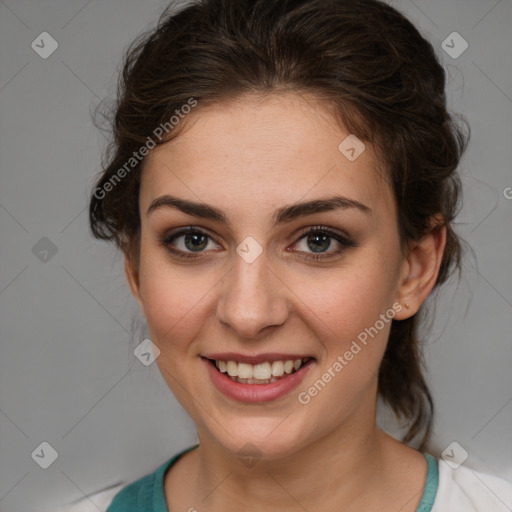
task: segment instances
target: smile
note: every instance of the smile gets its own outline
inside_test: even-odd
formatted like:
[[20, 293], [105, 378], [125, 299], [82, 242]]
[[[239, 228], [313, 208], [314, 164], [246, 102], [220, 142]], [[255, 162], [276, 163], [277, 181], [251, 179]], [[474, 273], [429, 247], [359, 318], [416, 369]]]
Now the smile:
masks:
[[312, 366], [316, 362], [313, 357], [296, 355], [280, 354], [262, 354], [258, 356], [252, 357], [229, 353], [201, 357], [210, 377], [212, 383], [216, 389], [229, 398], [240, 402], [251, 403], [269, 402], [287, 396], [298, 386]]
[[276, 381], [299, 370], [310, 358], [300, 358], [293, 360], [282, 360], [268, 361], [255, 365], [247, 363], [232, 361], [216, 360], [212, 362], [221, 373], [225, 373], [229, 378], [235, 382], [247, 384], [268, 384]]

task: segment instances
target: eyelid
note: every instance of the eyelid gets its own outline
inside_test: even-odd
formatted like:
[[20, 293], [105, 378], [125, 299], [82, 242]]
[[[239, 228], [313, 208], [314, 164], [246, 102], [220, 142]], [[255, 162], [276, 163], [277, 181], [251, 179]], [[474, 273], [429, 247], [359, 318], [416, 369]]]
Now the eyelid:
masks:
[[[313, 225], [302, 228], [293, 234], [294, 241], [292, 245], [296, 244], [308, 235], [313, 235], [317, 233], [325, 234], [330, 238], [336, 240], [342, 247], [335, 251], [331, 250], [324, 253], [318, 253], [292, 250], [292, 252], [308, 254], [311, 256], [304, 256], [305, 259], [320, 261], [326, 261], [335, 257], [345, 250], [356, 246], [351, 237], [343, 231], [336, 230], [327, 226], [319, 225]], [[200, 234], [204, 235], [213, 242], [219, 245], [215, 238], [205, 228], [193, 226], [184, 226], [186, 227], [177, 228], [171, 232], [164, 235], [160, 238], [159, 243], [168, 251], [182, 259], [196, 260], [210, 256], [210, 251], [200, 251], [196, 253], [192, 251], [183, 251], [179, 249], [171, 248], [171, 243], [176, 239], [189, 233]]]
[[351, 243], [351, 236], [345, 232], [338, 229], [332, 228], [328, 226], [322, 225], [311, 225], [313, 226], [308, 226], [304, 228], [299, 229], [296, 233], [294, 233], [293, 237], [297, 237], [302, 238], [303, 236], [312, 232], [323, 232], [331, 235], [335, 238], [336, 237], [346, 239], [344, 240]]
[[336, 250], [330, 250], [324, 253], [320, 253], [299, 251], [291, 251], [294, 252], [306, 254], [306, 256], [300, 256], [304, 259], [319, 262], [328, 262], [340, 256], [344, 251], [357, 246], [349, 235], [345, 233], [323, 225], [316, 225], [314, 226], [309, 226], [301, 230], [294, 244], [296, 244], [307, 236], [317, 234], [315, 233], [326, 234], [330, 238], [336, 240], [341, 247]]
[[[170, 247], [172, 242], [176, 239], [189, 233], [206, 235], [205, 236], [218, 245], [220, 245], [215, 239], [215, 237], [210, 234], [207, 229], [194, 226], [184, 226], [186, 227], [177, 228], [169, 233], [164, 234], [159, 240], [159, 244], [173, 254], [177, 255], [186, 259], [197, 259], [198, 257], [206, 257], [210, 252], [200, 252], [198, 253], [184, 251]], [[197, 253], [197, 256], [193, 255]], [[204, 256], [200, 255], [204, 253]], [[186, 256], [191, 255], [193, 256]]]

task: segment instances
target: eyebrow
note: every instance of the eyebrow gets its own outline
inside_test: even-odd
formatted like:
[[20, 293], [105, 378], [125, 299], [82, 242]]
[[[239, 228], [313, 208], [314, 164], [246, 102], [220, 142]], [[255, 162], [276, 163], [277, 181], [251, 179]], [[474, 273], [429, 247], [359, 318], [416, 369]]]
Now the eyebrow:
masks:
[[[276, 210], [272, 216], [273, 228], [277, 225], [293, 221], [295, 219], [314, 214], [331, 211], [339, 209], [356, 209], [366, 214], [372, 214], [371, 208], [356, 200], [341, 196], [332, 196], [334, 197], [320, 198], [306, 202], [287, 205]], [[230, 221], [223, 211], [211, 205], [204, 203], [199, 203], [169, 195], [163, 195], [153, 200], [150, 205], [147, 211], [147, 215], [160, 208], [174, 208], [179, 210], [186, 214], [196, 217], [218, 221], [230, 227]]]

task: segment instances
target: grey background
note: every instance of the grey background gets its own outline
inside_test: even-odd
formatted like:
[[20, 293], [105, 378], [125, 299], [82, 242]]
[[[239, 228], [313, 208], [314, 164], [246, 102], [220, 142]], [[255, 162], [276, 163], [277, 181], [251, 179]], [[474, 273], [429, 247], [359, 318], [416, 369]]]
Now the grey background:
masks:
[[[126, 0], [0, 0], [0, 220], [1, 232], [0, 255], [1, 348], [0, 367], [0, 511], [31, 511], [74, 500], [123, 480], [132, 480], [149, 472], [179, 450], [196, 442], [194, 427], [167, 388], [155, 365], [146, 367], [133, 356], [133, 347], [145, 338], [143, 324], [123, 278], [121, 257], [108, 244], [91, 239], [87, 222], [87, 200], [105, 143], [104, 137], [91, 123], [91, 113], [102, 98], [114, 96], [116, 75], [125, 46], [154, 23], [167, 2]], [[429, 380], [438, 412], [434, 440], [439, 454], [455, 440], [470, 454], [464, 465], [512, 479], [512, 274], [510, 270], [512, 198], [512, 131], [511, 0], [401, 0], [392, 3], [409, 17], [434, 44], [448, 72], [450, 107], [466, 116], [474, 134], [462, 168], [466, 194], [465, 205], [456, 227], [475, 250], [477, 262], [467, 258], [464, 277], [459, 285], [450, 284], [439, 298], [435, 320], [426, 347]], [[44, 60], [30, 47], [33, 40], [46, 30], [60, 45], [51, 56]], [[455, 30], [469, 43], [469, 48], [456, 60], [443, 51], [441, 44]], [[58, 452], [58, 459], [47, 469], [42, 469], [30, 455], [45, 440]], [[58, 251], [53, 255], [49, 246], [46, 236]]]

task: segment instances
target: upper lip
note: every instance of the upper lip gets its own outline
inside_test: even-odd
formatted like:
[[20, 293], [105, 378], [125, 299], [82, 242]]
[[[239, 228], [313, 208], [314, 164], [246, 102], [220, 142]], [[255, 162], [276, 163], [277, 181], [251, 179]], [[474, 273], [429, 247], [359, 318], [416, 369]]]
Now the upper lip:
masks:
[[302, 359], [309, 358], [313, 359], [313, 357], [308, 355], [300, 354], [269, 353], [264, 353], [256, 355], [247, 355], [231, 352], [225, 352], [221, 353], [217, 353], [205, 355], [202, 357], [213, 360], [222, 361], [232, 361], [250, 364], [254, 365], [266, 362], [281, 361]]

